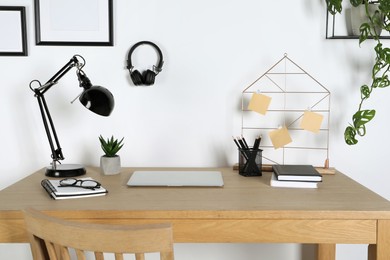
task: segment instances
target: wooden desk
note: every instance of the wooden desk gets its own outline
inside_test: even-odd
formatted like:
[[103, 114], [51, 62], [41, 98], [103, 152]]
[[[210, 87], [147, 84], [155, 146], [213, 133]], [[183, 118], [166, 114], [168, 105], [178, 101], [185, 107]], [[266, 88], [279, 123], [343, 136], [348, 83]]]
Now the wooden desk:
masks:
[[243, 177], [231, 169], [221, 168], [225, 184], [224, 188], [128, 188], [126, 183], [131, 173], [139, 168], [124, 168], [121, 174], [112, 176], [102, 176], [98, 168], [88, 168], [87, 175], [91, 176], [102, 183], [110, 192], [107, 196], [59, 201], [51, 200], [39, 183], [45, 177], [42, 170], [31, 175], [0, 192], [0, 242], [27, 242], [21, 210], [28, 207], [33, 207], [59, 217], [81, 221], [124, 224], [152, 222], [171, 222], [174, 226], [174, 242], [242, 242], [293, 243], [308, 243], [319, 244], [318, 260], [335, 260], [335, 243], [357, 244], [371, 244], [369, 248], [369, 259], [386, 260], [390, 259], [390, 202], [338, 172], [334, 175], [325, 175], [323, 182], [318, 189], [285, 189], [269, 187], [270, 173], [264, 173], [262, 177]]

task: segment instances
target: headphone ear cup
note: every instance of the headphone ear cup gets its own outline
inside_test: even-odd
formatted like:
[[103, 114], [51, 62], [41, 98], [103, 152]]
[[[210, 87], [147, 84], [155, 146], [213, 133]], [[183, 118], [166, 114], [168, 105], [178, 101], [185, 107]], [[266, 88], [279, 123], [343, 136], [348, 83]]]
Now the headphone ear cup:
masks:
[[134, 85], [139, 86], [137, 85], [142, 85], [143, 83], [143, 78], [141, 74], [138, 70], [135, 70], [131, 72], [130, 76], [134, 84]]
[[153, 85], [155, 81], [155, 78], [156, 74], [151, 70], [146, 70], [145, 72], [144, 70], [142, 77], [143, 75], [143, 83], [148, 86], [151, 85]]

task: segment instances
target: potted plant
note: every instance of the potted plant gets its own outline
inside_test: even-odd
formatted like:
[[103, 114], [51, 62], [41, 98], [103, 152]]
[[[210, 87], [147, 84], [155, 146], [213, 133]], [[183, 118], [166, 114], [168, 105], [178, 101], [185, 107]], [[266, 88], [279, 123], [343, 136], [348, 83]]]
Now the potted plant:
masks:
[[[360, 101], [357, 110], [352, 117], [352, 123], [346, 127], [344, 134], [345, 142], [349, 145], [354, 145], [359, 141], [355, 138], [358, 136], [363, 137], [366, 133], [366, 124], [374, 118], [376, 112], [375, 109], [367, 109], [363, 108], [365, 101], [369, 99], [374, 90], [387, 87], [390, 85], [389, 73], [390, 69], [390, 48], [384, 47], [378, 33], [378, 27], [390, 33], [390, 0], [384, 0], [374, 1], [366, 0], [350, 0], [351, 5], [356, 8], [359, 6], [364, 5], [365, 11], [368, 21], [361, 24], [360, 29], [359, 44], [361, 44], [370, 37], [376, 42], [376, 46], [374, 47], [375, 55], [375, 59], [373, 67], [371, 71], [371, 83], [360, 86]], [[342, 13], [342, 0], [325, 0], [327, 4], [327, 9], [331, 14]], [[369, 10], [369, 5], [374, 3], [378, 5], [378, 9], [372, 14]]]
[[[381, 35], [382, 27], [381, 23], [379, 21], [381, 18], [379, 10], [379, 1], [367, 1], [368, 5], [367, 7], [364, 2], [357, 1], [353, 1], [352, 6], [349, 11], [350, 11], [350, 17], [351, 31], [352, 35], [356, 36], [360, 36], [360, 26], [365, 23], [370, 23], [369, 17], [371, 17], [375, 23], [374, 27], [377, 35]], [[369, 16], [366, 16], [368, 12]]]
[[121, 156], [117, 155], [118, 151], [122, 148], [124, 144], [123, 142], [124, 138], [123, 138], [119, 141], [112, 136], [111, 135], [111, 138], [104, 139], [101, 134], [99, 137], [100, 144], [101, 142], [101, 147], [105, 155], [101, 156], [100, 161], [100, 166], [103, 173], [103, 174], [108, 175], [112, 175], [120, 173], [121, 169], [120, 157]]

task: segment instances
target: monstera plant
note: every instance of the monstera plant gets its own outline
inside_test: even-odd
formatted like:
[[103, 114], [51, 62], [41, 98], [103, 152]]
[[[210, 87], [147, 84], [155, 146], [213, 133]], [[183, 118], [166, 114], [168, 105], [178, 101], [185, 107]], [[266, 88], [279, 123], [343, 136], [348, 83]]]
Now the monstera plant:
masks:
[[[375, 54], [375, 61], [371, 71], [371, 83], [360, 86], [360, 100], [357, 111], [352, 117], [352, 123], [346, 127], [344, 134], [345, 142], [349, 145], [353, 145], [358, 143], [357, 136], [363, 137], [366, 133], [366, 124], [374, 118], [376, 111], [377, 110], [364, 108], [365, 101], [369, 99], [374, 90], [387, 87], [390, 85], [389, 75], [390, 67], [390, 48], [385, 47], [382, 43], [377, 31], [375, 28], [380, 28], [384, 31], [390, 32], [390, 1], [388, 0], [371, 1], [367, 0], [349, 0], [354, 9], [361, 5], [365, 6], [367, 18], [367, 22], [362, 23], [360, 27], [359, 45], [371, 37], [376, 43], [374, 48]], [[342, 12], [342, 0], [325, 0], [327, 4], [328, 13], [334, 14]], [[374, 4], [378, 5], [378, 9], [373, 13], [369, 13], [369, 5]]]

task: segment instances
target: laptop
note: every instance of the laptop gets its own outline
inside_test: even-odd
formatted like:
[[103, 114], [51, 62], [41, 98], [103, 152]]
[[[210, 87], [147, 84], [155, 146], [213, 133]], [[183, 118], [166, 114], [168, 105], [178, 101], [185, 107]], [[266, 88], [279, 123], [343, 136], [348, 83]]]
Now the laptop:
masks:
[[222, 187], [224, 184], [221, 172], [219, 171], [187, 171], [185, 170], [161, 171], [155, 170], [157, 171], [134, 171], [129, 180], [127, 184], [129, 186], [158, 186], [181, 187]]

